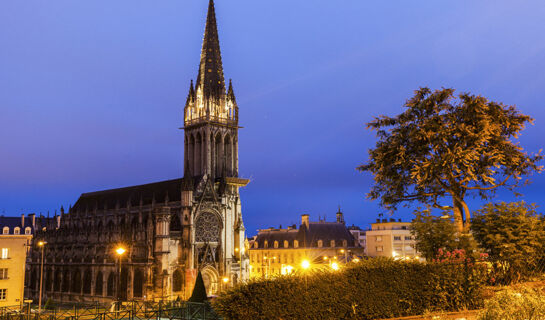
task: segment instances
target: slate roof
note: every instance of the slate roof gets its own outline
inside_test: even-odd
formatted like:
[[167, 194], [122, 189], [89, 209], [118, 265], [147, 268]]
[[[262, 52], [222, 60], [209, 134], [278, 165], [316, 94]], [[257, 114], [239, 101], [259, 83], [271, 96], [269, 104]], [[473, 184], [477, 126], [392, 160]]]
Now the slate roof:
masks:
[[308, 229], [306, 225], [302, 224], [299, 229], [270, 229], [260, 230], [255, 241], [258, 241], [258, 248], [264, 248], [265, 241], [267, 241], [269, 249], [273, 248], [274, 241], [278, 241], [280, 249], [284, 247], [283, 243], [286, 239], [289, 244], [289, 248], [293, 248], [293, 241], [297, 239], [300, 248], [305, 247], [317, 247], [318, 240], [323, 240], [323, 247], [329, 247], [331, 240], [335, 240], [336, 246], [342, 244], [343, 240], [347, 240], [347, 247], [354, 247], [355, 243], [354, 238], [347, 228], [344, 223], [332, 222], [322, 222], [310, 222]]
[[178, 179], [168, 180], [159, 182], [100, 191], [87, 193], [83, 193], [72, 208], [72, 212], [90, 210], [94, 210], [95, 206], [100, 210], [107, 208], [115, 208], [118, 203], [120, 208], [125, 208], [130, 201], [130, 206], [139, 206], [141, 200], [143, 205], [150, 205], [154, 198], [157, 203], [164, 202], [167, 197], [169, 201], [181, 201], [181, 196], [182, 186], [188, 183], [194, 183], [193, 178], [185, 183], [183, 178]]
[[24, 225], [22, 225], [22, 218], [20, 217], [7, 217], [1, 216], [0, 219], [0, 234], [3, 234], [3, 228], [7, 226], [8, 228], [9, 226], [9, 234], [14, 234], [14, 230], [16, 226], [20, 228], [20, 234], [24, 234], [24, 230], [26, 227], [30, 227], [33, 235], [34, 232], [31, 219], [29, 217], [25, 217], [24, 221]]

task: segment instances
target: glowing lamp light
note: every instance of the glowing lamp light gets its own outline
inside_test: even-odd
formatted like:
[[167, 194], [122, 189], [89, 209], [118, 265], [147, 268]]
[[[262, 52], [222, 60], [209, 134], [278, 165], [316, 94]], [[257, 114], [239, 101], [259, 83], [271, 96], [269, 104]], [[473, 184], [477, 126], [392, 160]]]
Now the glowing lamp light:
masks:
[[235, 252], [239, 252], [239, 248], [237, 248], [239, 247], [235, 248]]
[[222, 283], [228, 283], [229, 282], [229, 278], [227, 277], [223, 277], [222, 281], [224, 282]]
[[356, 263], [360, 261], [358, 258], [354, 258], [352, 261]]
[[336, 271], [337, 270], [339, 270], [339, 265], [335, 262], [331, 264], [331, 268]]
[[303, 269], [307, 269], [310, 268], [310, 263], [309, 261], [305, 259], [305, 260], [302, 261], [301, 266]]
[[343, 249], [341, 249], [340, 252], [343, 253], [346, 251]]
[[282, 273], [283, 275], [290, 274], [292, 273], [293, 269], [294, 268], [290, 265], [287, 265], [282, 267]]
[[115, 250], [118, 255], [123, 255], [126, 251], [126, 249], [122, 247], [119, 247]]
[[329, 257], [325, 256], [324, 255], [323, 260], [328, 260], [328, 258]]
[[38, 246], [42, 247], [43, 246], [48, 243], [44, 241], [39, 241], [38, 244]]

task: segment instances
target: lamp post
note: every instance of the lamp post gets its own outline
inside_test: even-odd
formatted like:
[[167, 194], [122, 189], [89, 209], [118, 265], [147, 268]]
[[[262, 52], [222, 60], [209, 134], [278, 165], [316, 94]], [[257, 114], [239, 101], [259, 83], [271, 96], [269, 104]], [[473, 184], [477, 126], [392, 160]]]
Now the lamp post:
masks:
[[43, 274], [44, 258], [44, 249], [47, 242], [43, 241], [39, 241], [38, 244], [38, 245], [41, 249], [41, 260], [40, 273], [39, 292], [39, 300], [38, 313], [41, 313], [42, 293]]
[[117, 309], [119, 309], [120, 299], [121, 301], [120, 294], [120, 286], [121, 282], [120, 280], [121, 274], [122, 256], [126, 251], [125, 247], [119, 246], [115, 251], [118, 257], [118, 273], [116, 287], [116, 291]]

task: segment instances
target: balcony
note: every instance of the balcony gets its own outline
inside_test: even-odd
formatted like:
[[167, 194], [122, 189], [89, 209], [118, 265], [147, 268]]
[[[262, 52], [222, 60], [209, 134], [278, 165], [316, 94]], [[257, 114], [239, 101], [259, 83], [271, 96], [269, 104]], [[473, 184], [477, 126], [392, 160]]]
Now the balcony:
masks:
[[184, 123], [185, 127], [189, 127], [195, 125], [203, 123], [209, 123], [222, 125], [229, 126], [235, 126], [235, 128], [238, 124], [238, 120], [211, 115], [207, 116], [186, 120]]

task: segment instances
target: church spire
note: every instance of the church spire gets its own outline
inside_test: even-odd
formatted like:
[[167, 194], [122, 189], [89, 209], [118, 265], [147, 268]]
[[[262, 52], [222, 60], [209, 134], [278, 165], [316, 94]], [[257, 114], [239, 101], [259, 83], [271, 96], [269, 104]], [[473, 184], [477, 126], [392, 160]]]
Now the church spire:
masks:
[[219, 98], [225, 94], [225, 83], [218, 35], [214, 4], [213, 0], [210, 0], [208, 10], [200, 62], [199, 71], [195, 87], [197, 91], [200, 89], [205, 97], [210, 96], [217, 98]]

